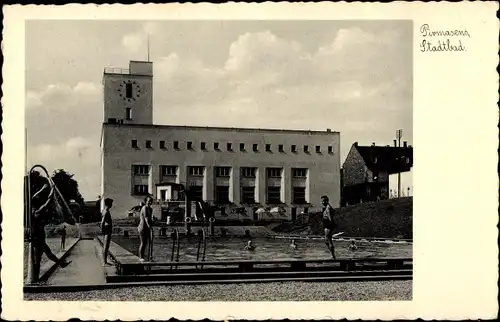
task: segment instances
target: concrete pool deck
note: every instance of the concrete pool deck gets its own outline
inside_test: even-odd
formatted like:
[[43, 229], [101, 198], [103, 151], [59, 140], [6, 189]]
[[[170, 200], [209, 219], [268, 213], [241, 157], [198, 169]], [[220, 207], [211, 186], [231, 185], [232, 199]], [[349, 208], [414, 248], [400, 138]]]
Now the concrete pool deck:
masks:
[[97, 244], [95, 240], [85, 239], [81, 239], [75, 246], [70, 253], [67, 259], [73, 262], [65, 268], [57, 267], [48, 280], [48, 284], [55, 285], [72, 285], [105, 284], [104, 270], [98, 254]]

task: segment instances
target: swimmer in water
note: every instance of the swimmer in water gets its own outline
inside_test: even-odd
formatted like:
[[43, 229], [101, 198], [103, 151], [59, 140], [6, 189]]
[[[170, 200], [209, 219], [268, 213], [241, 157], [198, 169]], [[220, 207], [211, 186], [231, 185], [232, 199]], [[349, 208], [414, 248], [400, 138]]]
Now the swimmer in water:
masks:
[[290, 247], [291, 248], [295, 250], [296, 248], [297, 250], [297, 243], [296, 245], [295, 240], [292, 240]]
[[245, 247], [245, 250], [253, 251], [255, 249], [255, 245], [254, 247], [251, 240], [250, 239]]
[[349, 244], [349, 248], [352, 252], [353, 251], [357, 250], [358, 246], [357, 248], [357, 245], [356, 245], [354, 240], [352, 240], [350, 246]]

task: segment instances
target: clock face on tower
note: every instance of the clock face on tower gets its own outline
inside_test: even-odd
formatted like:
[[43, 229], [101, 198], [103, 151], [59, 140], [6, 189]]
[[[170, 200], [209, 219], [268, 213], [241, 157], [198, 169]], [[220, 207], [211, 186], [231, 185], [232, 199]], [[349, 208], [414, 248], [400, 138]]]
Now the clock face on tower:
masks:
[[123, 100], [127, 102], [132, 102], [139, 98], [142, 90], [140, 85], [135, 81], [129, 80], [125, 81], [122, 81], [119, 86], [118, 91], [119, 97]]

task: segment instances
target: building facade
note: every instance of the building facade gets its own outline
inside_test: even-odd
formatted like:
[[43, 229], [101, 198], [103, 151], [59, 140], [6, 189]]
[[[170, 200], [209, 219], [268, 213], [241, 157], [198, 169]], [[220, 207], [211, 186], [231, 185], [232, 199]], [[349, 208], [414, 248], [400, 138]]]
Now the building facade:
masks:
[[[131, 62], [128, 70], [104, 69], [104, 120], [101, 139], [101, 193], [104, 198], [109, 197], [115, 200], [113, 215], [117, 217], [126, 217], [130, 209], [140, 203], [148, 193], [157, 201], [157, 217], [160, 217], [161, 205], [169, 202], [181, 202], [184, 198], [171, 184], [179, 184], [186, 187], [198, 199], [220, 207], [221, 211], [217, 213], [218, 219], [254, 219], [261, 220], [292, 219], [299, 214], [320, 207], [320, 196], [329, 195], [333, 206], [340, 206], [340, 133], [331, 131], [309, 131], [159, 125], [153, 124], [152, 87], [152, 64], [148, 62]], [[259, 212], [255, 210], [279, 208], [279, 211]]]
[[342, 205], [356, 204], [361, 202], [382, 200], [389, 199], [389, 176], [393, 174], [406, 172], [410, 171], [413, 165], [413, 148], [405, 142], [402, 147], [395, 146], [377, 146], [373, 143], [372, 146], [360, 146], [356, 141], [351, 148], [342, 167]]

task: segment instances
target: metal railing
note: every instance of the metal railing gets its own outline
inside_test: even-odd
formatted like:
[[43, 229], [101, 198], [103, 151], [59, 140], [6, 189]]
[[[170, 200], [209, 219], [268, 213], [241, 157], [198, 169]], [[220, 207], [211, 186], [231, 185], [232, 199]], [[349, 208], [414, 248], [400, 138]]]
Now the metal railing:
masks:
[[[205, 228], [203, 227], [199, 230], [198, 234], [199, 238], [198, 240], [197, 257], [196, 261], [199, 262], [200, 260], [201, 259], [201, 261], [205, 261], [206, 250], [207, 242]], [[201, 264], [200, 269], [203, 269], [203, 264]], [[196, 268], [198, 268], [198, 265], [196, 265]], [[200, 257], [201, 254], [201, 258]]]
[[[173, 241], [172, 248], [171, 257], [170, 261], [173, 262], [179, 262], [179, 253], [180, 241], [179, 234], [178, 230], [174, 228], [172, 232], [172, 237]], [[171, 271], [172, 270], [174, 266], [172, 264], [170, 267]], [[177, 266], [174, 267], [177, 269]]]
[[109, 67], [105, 67], [104, 69], [104, 73], [107, 74], [130, 74], [130, 70], [129, 69], [121, 68]]
[[[148, 255], [147, 253], [148, 261], [150, 262], [154, 261], [153, 244], [154, 246], [154, 231], [155, 230], [151, 229], [150, 234], [150, 240], [148, 246]], [[149, 272], [151, 269], [151, 267], [149, 267], [148, 270]]]

